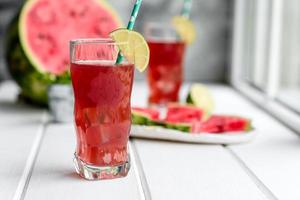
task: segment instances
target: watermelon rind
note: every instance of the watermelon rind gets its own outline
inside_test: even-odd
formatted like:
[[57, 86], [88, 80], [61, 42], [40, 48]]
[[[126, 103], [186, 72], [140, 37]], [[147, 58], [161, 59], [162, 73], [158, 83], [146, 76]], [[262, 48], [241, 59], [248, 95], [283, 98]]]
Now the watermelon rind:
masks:
[[150, 119], [149, 116], [148, 116], [144, 113], [133, 111], [131, 112], [132, 120], [132, 124], [139, 125], [147, 125], [148, 120]]
[[156, 126], [165, 127], [166, 124], [162, 121], [157, 119], [152, 119], [151, 116], [146, 113], [141, 112], [137, 111], [132, 111], [132, 124], [137, 125], [152, 126]]
[[166, 126], [164, 126], [168, 129], [172, 129], [180, 131], [187, 133], [190, 133], [192, 129], [192, 125], [188, 123], [174, 123], [166, 122]]
[[26, 29], [25, 25], [26, 15], [30, 10], [30, 8], [39, 0], [28, 0], [24, 5], [20, 13], [18, 25], [18, 32], [20, 39], [20, 43], [24, 51], [24, 53], [33, 67], [42, 73], [45, 72], [42, 68], [38, 67], [41, 66], [42, 64], [38, 62], [38, 60], [34, 57], [31, 49], [27, 43], [26, 37], [27, 39]]
[[165, 122], [158, 120], [148, 119], [147, 124], [149, 126], [154, 126], [165, 127], [166, 126]]
[[254, 128], [252, 124], [252, 121], [250, 119], [246, 119], [247, 121], [245, 129], [246, 132], [250, 132], [250, 131], [254, 130]]

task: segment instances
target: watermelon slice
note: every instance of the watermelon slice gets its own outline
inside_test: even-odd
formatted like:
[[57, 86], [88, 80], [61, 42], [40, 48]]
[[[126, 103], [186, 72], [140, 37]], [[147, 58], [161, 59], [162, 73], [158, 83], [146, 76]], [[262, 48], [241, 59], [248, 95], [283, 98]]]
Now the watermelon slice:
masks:
[[203, 116], [203, 110], [200, 108], [190, 105], [184, 105], [178, 104], [174, 103], [176, 104], [169, 104], [167, 108], [167, 112], [166, 117], [164, 120], [165, 124], [165, 128], [177, 130], [184, 132], [191, 132], [193, 125], [192, 126], [193, 123], [201, 121]]
[[135, 113], [139, 113], [139, 114], [147, 116], [152, 119], [159, 119], [159, 116], [160, 114], [158, 110], [149, 108], [144, 108], [132, 107], [132, 112]]
[[167, 110], [167, 114], [165, 119], [159, 119], [160, 113], [158, 110], [149, 108], [138, 108], [136, 107], [132, 108], [132, 122], [133, 124], [150, 126], [158, 126], [170, 129], [178, 130], [184, 132], [191, 132], [192, 128], [192, 123], [190, 122], [195, 122], [201, 120], [202, 116], [202, 110], [193, 106], [182, 105], [178, 104], [169, 104]]
[[212, 115], [207, 121], [203, 122], [198, 122], [194, 123], [192, 128], [192, 132], [199, 133], [203, 132], [212, 133], [236, 132], [239, 131], [248, 131], [252, 130], [251, 120], [242, 117], [236, 116], [216, 115]]
[[241, 117], [237, 116], [225, 115], [213, 115], [207, 120], [203, 122], [203, 110], [195, 106], [175, 104], [168, 105], [166, 118], [162, 119], [159, 118], [160, 114], [158, 110], [153, 109], [149, 108], [132, 108], [132, 120], [133, 124], [151, 126], [159, 126], [164, 128], [171, 129], [189, 133], [215, 133], [238, 132], [246, 132], [252, 130], [251, 120]]
[[199, 121], [201, 121], [204, 113], [202, 109], [194, 106], [186, 105], [174, 104], [170, 104], [167, 109], [167, 113], [165, 121], [170, 122], [189, 123]]
[[12, 76], [21, 87], [23, 96], [35, 103], [44, 105], [47, 104], [47, 98], [46, 91], [48, 86], [53, 83], [70, 83], [70, 79], [68, 71], [69, 65], [69, 40], [77, 38], [106, 37], [113, 30], [121, 26], [120, 19], [114, 10], [103, 0], [28, 0], [23, 5], [18, 15], [11, 24], [7, 33], [6, 56], [7, 62]]
[[159, 119], [159, 115], [160, 115], [159, 111], [154, 109], [148, 108], [144, 108], [132, 107], [132, 123], [138, 125], [155, 125], [160, 123]]

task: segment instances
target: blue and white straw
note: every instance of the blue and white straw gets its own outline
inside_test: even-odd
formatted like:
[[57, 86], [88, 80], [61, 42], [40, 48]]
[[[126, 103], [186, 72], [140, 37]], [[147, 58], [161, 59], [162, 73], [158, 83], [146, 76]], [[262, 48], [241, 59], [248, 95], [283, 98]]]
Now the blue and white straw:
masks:
[[192, 5], [192, 0], [184, 0], [184, 4], [181, 15], [187, 18], [191, 17], [190, 16]]
[[[132, 30], [134, 28], [135, 22], [139, 12], [140, 6], [141, 8], [142, 0], [136, 0], [136, 2], [133, 8], [130, 19], [128, 23], [127, 28], [128, 30]], [[117, 59], [116, 64], [120, 64], [122, 62], [123, 58], [123, 56], [119, 52]]]
[[142, 3], [142, 0], [137, 0], [133, 8], [131, 15], [131, 17], [127, 26], [128, 31], [129, 30], [132, 30], [134, 26], [136, 19], [138, 15], [138, 13]]

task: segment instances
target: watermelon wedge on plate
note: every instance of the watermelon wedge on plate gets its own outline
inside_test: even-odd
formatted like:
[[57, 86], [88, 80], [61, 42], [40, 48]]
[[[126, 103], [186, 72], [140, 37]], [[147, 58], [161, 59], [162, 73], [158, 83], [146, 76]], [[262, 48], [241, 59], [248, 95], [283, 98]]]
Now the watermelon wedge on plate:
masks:
[[212, 115], [209, 119], [203, 122], [198, 122], [193, 124], [192, 132], [199, 133], [203, 132], [210, 133], [214, 133], [219, 134], [229, 132], [231, 133], [245, 131], [243, 132], [248, 132], [252, 130], [251, 120], [241, 117], [237, 116], [221, 115]]
[[157, 110], [150, 108], [132, 108], [133, 122], [131, 136], [136, 137], [149, 138], [153, 139], [168, 140], [196, 143], [221, 144], [235, 144], [249, 141], [254, 138], [255, 134], [254, 134], [251, 121], [244, 117], [228, 115], [212, 115], [209, 119], [205, 120], [203, 118], [203, 111], [197, 107], [177, 104], [172, 104], [167, 107], [167, 114], [163, 119], [159, 118], [160, 114]]
[[132, 107], [132, 112], [131, 110], [132, 116], [132, 123], [134, 124], [143, 125], [147, 125], [152, 122], [149, 121], [152, 121], [159, 120], [159, 116], [160, 114], [158, 110], [149, 108], [144, 108]]
[[170, 122], [190, 123], [192, 122], [201, 121], [203, 120], [203, 117], [204, 111], [200, 108], [193, 106], [189, 105], [173, 104], [169, 104], [167, 108], [167, 112], [165, 121]]
[[179, 130], [162, 128], [163, 127], [151, 126], [147, 126], [133, 125], [131, 129], [131, 137], [143, 138], [159, 140], [164, 140], [182, 142], [194, 143], [207, 144], [234, 144], [245, 143], [250, 141], [254, 139], [256, 135], [256, 131], [245, 132], [241, 131], [237, 132], [228, 132], [225, 134], [213, 134], [209, 133], [193, 134], [188, 134]]
[[79, 38], [92, 38], [107, 37], [111, 31], [121, 26], [121, 21], [118, 15], [108, 3], [104, 0], [26, 0], [20, 11], [11, 24], [7, 31], [6, 46], [6, 58], [9, 70], [12, 76], [20, 86], [22, 96], [36, 104], [43, 105], [47, 105], [47, 97], [46, 92], [49, 85], [55, 83], [70, 83], [69, 69], [69, 40]]

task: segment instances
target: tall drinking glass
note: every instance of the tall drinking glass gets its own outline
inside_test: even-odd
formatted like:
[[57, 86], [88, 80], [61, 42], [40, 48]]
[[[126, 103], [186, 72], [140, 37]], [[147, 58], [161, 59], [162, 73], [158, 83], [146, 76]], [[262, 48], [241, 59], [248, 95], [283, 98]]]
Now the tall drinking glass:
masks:
[[109, 179], [127, 176], [130, 166], [129, 154], [127, 147], [131, 123], [131, 109], [130, 102], [134, 72], [134, 64], [128, 62], [124, 59], [122, 63], [117, 65], [115, 63], [119, 51], [117, 46], [129, 44], [117, 44], [109, 39], [78, 39], [70, 42], [71, 75], [75, 99], [74, 112], [77, 140], [77, 144], [74, 161], [77, 173], [81, 176], [89, 180], [102, 179]]
[[165, 104], [171, 102], [177, 102], [179, 97], [179, 92], [181, 85], [183, 81], [183, 67], [185, 51], [185, 43], [179, 39], [174, 28], [168, 24], [152, 23], [148, 23], [145, 28], [145, 33], [148, 44], [151, 52], [148, 70], [148, 82], [150, 93], [148, 100], [149, 104], [153, 104], [156, 105], [161, 104]]

